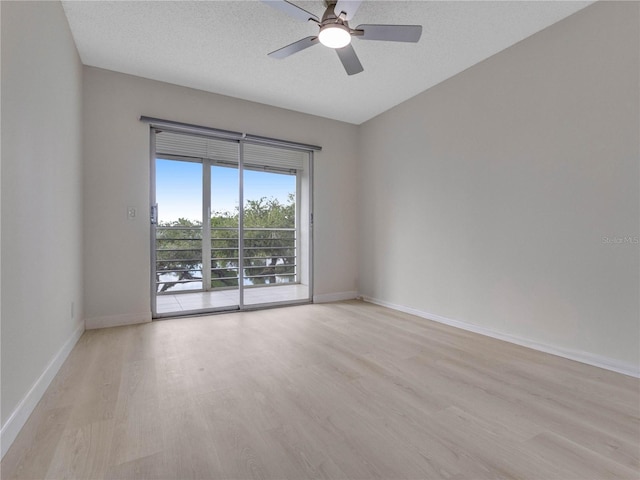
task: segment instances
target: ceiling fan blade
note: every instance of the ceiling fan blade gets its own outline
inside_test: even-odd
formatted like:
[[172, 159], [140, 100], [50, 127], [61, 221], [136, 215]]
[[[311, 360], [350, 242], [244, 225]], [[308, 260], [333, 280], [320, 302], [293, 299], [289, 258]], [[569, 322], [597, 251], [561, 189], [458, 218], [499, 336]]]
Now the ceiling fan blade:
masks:
[[311, 20], [316, 21], [314, 22], [319, 23], [319, 18], [315, 15], [305, 10], [300, 7], [285, 0], [262, 0], [262, 2], [274, 8], [283, 12], [300, 21], [305, 22]]
[[302, 39], [298, 41], [279, 49], [268, 54], [268, 56], [279, 59], [285, 58], [293, 54], [310, 47], [318, 43], [319, 41], [317, 36], [311, 36]]
[[422, 31], [422, 26], [418, 25], [363, 25], [356, 26], [356, 31], [363, 31], [363, 34], [353, 34], [358, 38], [364, 40], [396, 41], [399, 42], [410, 42], [414, 43], [419, 41]]
[[344, 12], [346, 16], [346, 20], [351, 20], [355, 14], [363, 0], [338, 0], [334, 10], [335, 15], [339, 17], [342, 12]]
[[363, 68], [351, 44], [349, 44], [342, 48], [335, 49], [348, 75], [353, 75], [362, 72]]

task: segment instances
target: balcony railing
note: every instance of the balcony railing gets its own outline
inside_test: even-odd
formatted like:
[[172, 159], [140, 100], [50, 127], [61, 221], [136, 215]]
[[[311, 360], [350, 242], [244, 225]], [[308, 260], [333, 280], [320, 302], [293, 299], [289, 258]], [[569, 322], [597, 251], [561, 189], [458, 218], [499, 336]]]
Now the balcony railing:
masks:
[[[210, 256], [203, 255], [203, 227], [163, 226], [156, 226], [156, 292], [161, 293], [174, 293], [180, 290], [194, 291], [212, 289], [238, 288], [239, 280], [239, 248], [238, 229], [231, 227], [212, 227], [210, 235]], [[244, 228], [244, 235], [242, 277], [244, 287], [263, 286], [286, 283], [295, 283], [297, 279], [296, 244], [296, 228]], [[203, 271], [203, 263], [210, 262], [208, 272]], [[210, 288], [205, 288], [208, 281]]]

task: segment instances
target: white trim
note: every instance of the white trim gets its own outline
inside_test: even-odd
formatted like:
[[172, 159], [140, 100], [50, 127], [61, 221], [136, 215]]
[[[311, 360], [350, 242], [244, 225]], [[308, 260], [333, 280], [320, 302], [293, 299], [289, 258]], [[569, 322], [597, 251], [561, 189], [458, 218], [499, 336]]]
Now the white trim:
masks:
[[573, 350], [558, 346], [546, 344], [500, 332], [462, 321], [450, 319], [442, 316], [425, 312], [412, 308], [395, 304], [371, 297], [363, 296], [363, 301], [375, 304], [451, 326], [465, 330], [512, 343], [546, 353], [551, 354], [633, 377], [640, 378], [640, 366], [603, 356], [587, 352]]
[[152, 316], [150, 311], [145, 313], [113, 315], [89, 318], [85, 320], [86, 329], [94, 329], [128, 325], [152, 322]]
[[344, 292], [337, 292], [325, 294], [313, 295], [313, 303], [326, 303], [342, 301], [355, 299], [359, 294], [355, 291], [346, 291]]
[[85, 329], [82, 323], [72, 334], [48, 365], [29, 391], [23, 398], [2, 427], [0, 431], [0, 444], [1, 454], [0, 458], [5, 455], [42, 397], [46, 390], [79, 339], [82, 335]]

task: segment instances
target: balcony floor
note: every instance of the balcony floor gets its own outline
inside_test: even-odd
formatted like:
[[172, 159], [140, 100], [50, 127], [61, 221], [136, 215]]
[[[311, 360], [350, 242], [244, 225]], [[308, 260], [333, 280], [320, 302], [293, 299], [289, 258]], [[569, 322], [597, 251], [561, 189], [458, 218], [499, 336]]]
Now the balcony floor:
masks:
[[[221, 290], [223, 291], [199, 292], [162, 295], [157, 295], [157, 314], [164, 315], [174, 313], [179, 314], [190, 311], [238, 306], [239, 290]], [[309, 289], [308, 285], [295, 284], [289, 285], [246, 288], [244, 292], [244, 305], [253, 305], [281, 302], [294, 302], [309, 299]]]

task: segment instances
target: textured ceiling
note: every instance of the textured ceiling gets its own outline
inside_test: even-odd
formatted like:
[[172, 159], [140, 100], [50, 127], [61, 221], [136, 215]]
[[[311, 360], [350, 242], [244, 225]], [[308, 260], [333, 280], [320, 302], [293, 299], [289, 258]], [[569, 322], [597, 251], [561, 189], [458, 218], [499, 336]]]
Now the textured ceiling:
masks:
[[[366, 23], [417, 24], [423, 25], [423, 36], [418, 44], [353, 40], [353, 44], [364, 67], [364, 72], [348, 77], [335, 52], [319, 44], [283, 60], [268, 58], [268, 53], [304, 37], [317, 34], [317, 26], [311, 22], [301, 23], [259, 1], [240, 0], [233, 1], [62, 1], [83, 64], [249, 100], [357, 124], [373, 117], [579, 10], [593, 2], [531, 1], [364, 1], [351, 23], [352, 27]], [[291, 1], [320, 17], [325, 9], [322, 1]]]

